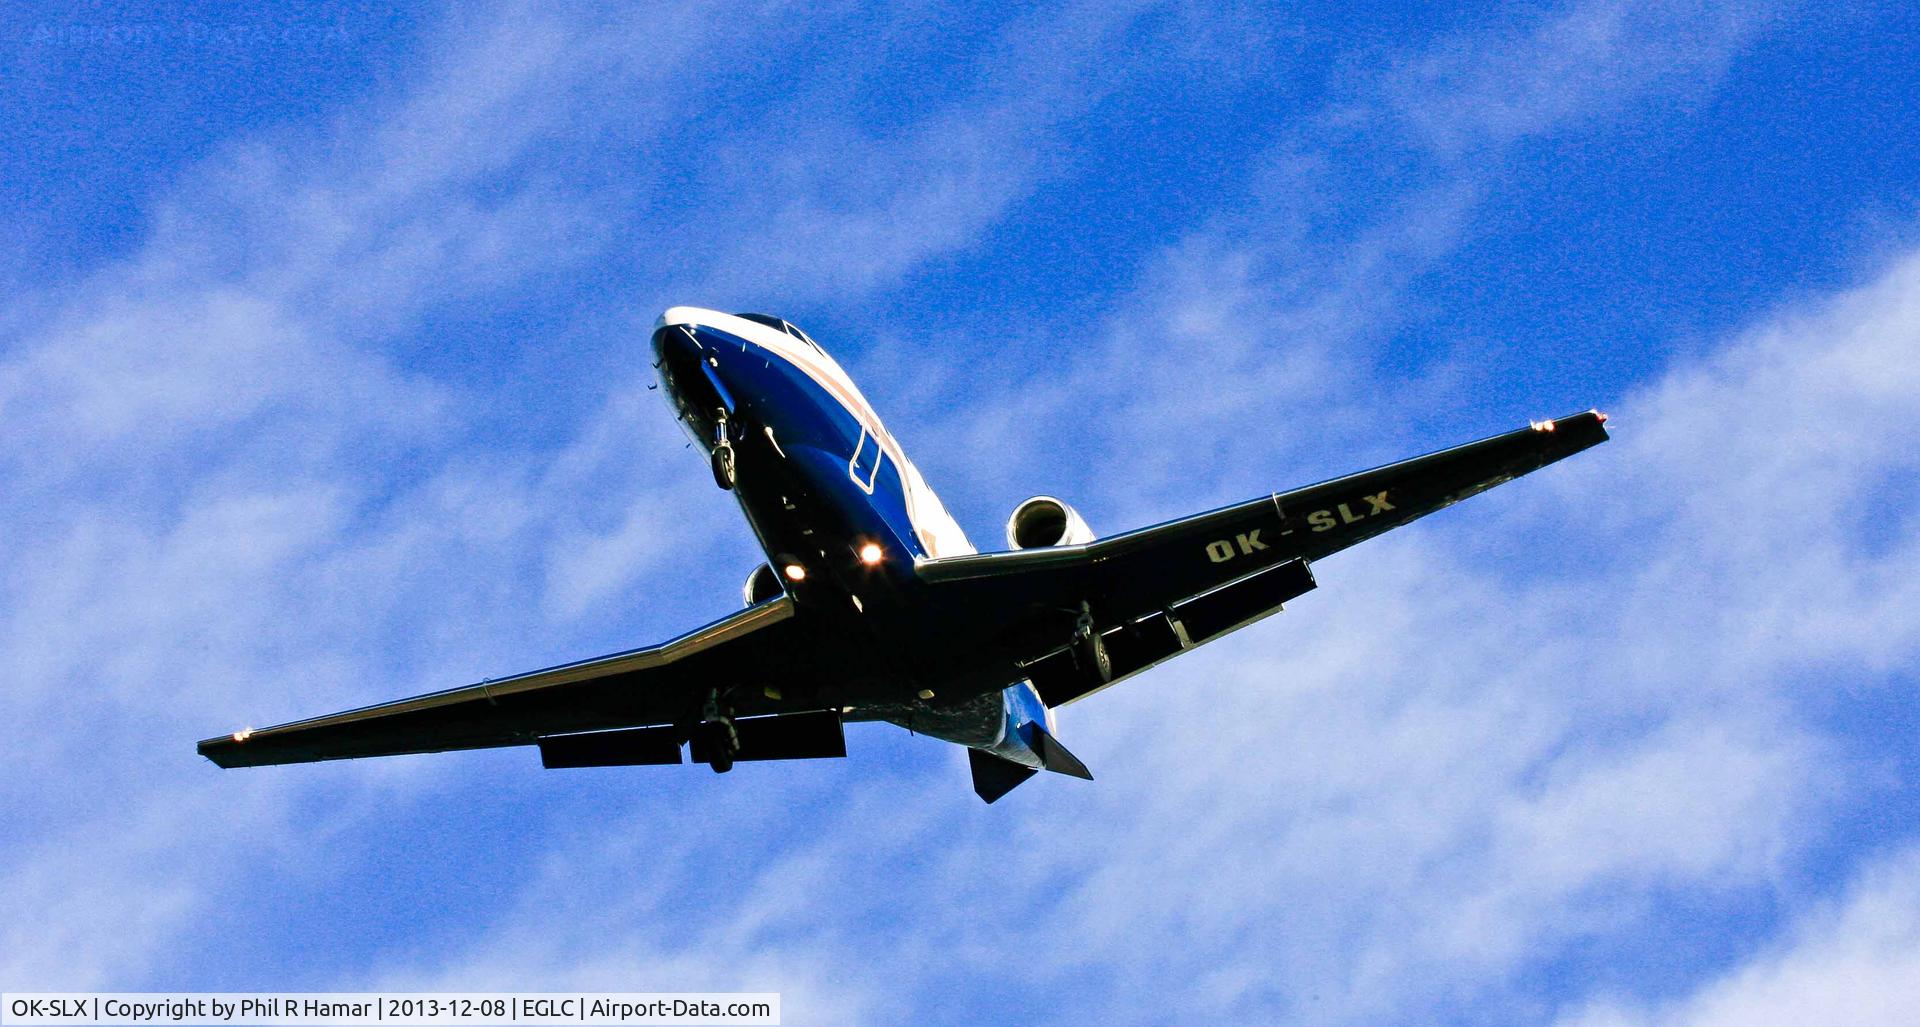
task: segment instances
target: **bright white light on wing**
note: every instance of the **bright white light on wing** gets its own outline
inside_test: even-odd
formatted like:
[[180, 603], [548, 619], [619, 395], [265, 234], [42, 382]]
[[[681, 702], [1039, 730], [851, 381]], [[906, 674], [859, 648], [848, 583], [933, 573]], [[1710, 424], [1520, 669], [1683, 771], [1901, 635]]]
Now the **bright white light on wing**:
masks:
[[1529, 422], [1534, 431], [1551, 432], [1555, 430], [1555, 422], [1552, 420], [1539, 421]]
[[806, 577], [807, 573], [804, 566], [797, 564], [787, 564], [784, 568], [784, 574], [790, 581], [797, 582], [803, 581]]
[[858, 555], [862, 563], [871, 566], [879, 564], [883, 558], [883, 552], [879, 544], [869, 542], [860, 547]]
[[249, 727], [234, 733], [232, 736], [233, 741], [237, 743], [244, 743], [253, 733], [253, 729]]

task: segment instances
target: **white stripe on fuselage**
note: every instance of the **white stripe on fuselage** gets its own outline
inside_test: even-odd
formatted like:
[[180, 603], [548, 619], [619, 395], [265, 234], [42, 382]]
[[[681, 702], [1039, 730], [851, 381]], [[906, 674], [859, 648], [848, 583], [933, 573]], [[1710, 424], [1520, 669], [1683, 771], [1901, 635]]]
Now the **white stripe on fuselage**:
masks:
[[880, 420], [876, 412], [844, 370], [831, 357], [776, 328], [725, 313], [695, 307], [676, 307], [668, 309], [655, 324], [655, 331], [668, 326], [707, 326], [742, 339], [776, 355], [803, 372], [854, 417], [880, 447], [882, 454], [893, 461], [902, 481], [907, 515], [922, 546], [932, 558], [969, 554], [977, 551]]

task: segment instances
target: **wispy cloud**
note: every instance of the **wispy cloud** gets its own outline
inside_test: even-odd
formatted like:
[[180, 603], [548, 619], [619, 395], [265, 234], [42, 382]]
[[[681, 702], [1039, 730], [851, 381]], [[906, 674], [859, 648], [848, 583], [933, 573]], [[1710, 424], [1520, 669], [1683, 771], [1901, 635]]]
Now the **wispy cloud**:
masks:
[[1799, 1024], [1819, 1022], [1891, 1026], [1908, 1022], [1920, 998], [1920, 853], [1907, 849], [1866, 865], [1837, 900], [1803, 912], [1779, 941], [1682, 1000], [1653, 1005], [1599, 1001], [1561, 1022], [1582, 1027], [1623, 1027], [1631, 1024], [1746, 1025]]
[[[872, 894], [862, 883], [821, 882], [803, 917], [815, 942], [855, 954], [886, 946], [893, 983], [932, 997], [956, 974], [998, 981], [1005, 1003], [1070, 992], [1077, 1011], [1123, 1020], [1157, 1016], [1167, 979], [1183, 981], [1182, 1007], [1194, 1016], [1342, 1021], [1460, 1016], [1465, 1009], [1538, 1010], [1520, 982], [1597, 937], [1621, 944], [1658, 934], [1677, 890], [1739, 905], [1769, 892], [1837, 813], [1870, 787], [1832, 768], [1835, 745], [1796, 692], [1810, 653], [1864, 670], [1912, 665], [1912, 637], [1896, 630], [1876, 655], [1845, 628], [1818, 641], [1755, 629], [1811, 604], [1837, 625], [1884, 624], [1913, 600], [1886, 589], [1907, 557], [1862, 540], [1800, 565], [1804, 523], [1752, 521], [1786, 482], [1812, 476], [1792, 504], [1876, 486], [1904, 465], [1888, 443], [1833, 429], [1860, 402], [1906, 404], [1896, 363], [1911, 345], [1912, 264], [1902, 263], [1861, 292], [1783, 312], [1621, 402], [1621, 441], [1411, 534], [1327, 563], [1322, 590], [1286, 616], [1063, 714], [1069, 737], [1102, 777], [1097, 791], [1034, 793], [994, 808], [995, 829], [976, 833], [955, 809], [901, 834], [878, 835], [863, 822], [871, 795], [898, 793], [900, 782], [846, 783], [845, 811], [764, 822], [832, 866], [856, 862], [892, 867], [891, 886], [968, 910], [963, 922]], [[1168, 382], [1179, 409], [1106, 408], [1094, 373], [1064, 392], [1080, 416], [1095, 409], [1114, 453], [1156, 452], [1127, 431], [1178, 432], [1197, 409], [1183, 356], [1263, 372], [1282, 354], [1217, 346], [1223, 332], [1275, 310], [1314, 310], [1357, 348], [1421, 267], [1457, 243], [1460, 219], [1489, 182], [1476, 167], [1442, 190], [1418, 189], [1339, 245], [1315, 246], [1316, 267], [1349, 268], [1331, 299], [1315, 295], [1303, 270], [1276, 300], [1262, 252], [1198, 238], [1140, 291], [1178, 298], [1088, 360], [1115, 380]], [[1581, 106], [1540, 98], [1541, 116], [1474, 130], [1496, 149], [1521, 125], [1538, 132], [1675, 82], [1637, 70]], [[1512, 560], [1580, 538], [1591, 563], [1526, 581], [1472, 550], [1460, 532], [1524, 540], [1502, 551]], [[718, 908], [728, 918], [780, 900], [790, 885], [764, 857]], [[1717, 74], [1747, 29], [1715, 21], [1684, 51], [1687, 76]], [[1243, 393], [1206, 391], [1208, 408], [1298, 395], [1257, 373]], [[1211, 461], [1205, 487], [1231, 486], [1264, 461]], [[1806, 430], [1757, 432], [1759, 409], [1796, 410]], [[507, 933], [524, 944], [555, 945], [548, 929], [519, 925]], [[1551, 47], [1570, 30], [1553, 21], [1525, 43]], [[1167, 318], [1195, 341], [1164, 356]], [[645, 954], [646, 943], [615, 932], [614, 949]], [[1006, 981], [1007, 951], [1022, 952], [1020, 982]], [[981, 1007], [960, 1001], [944, 1008], [962, 1018]], [[1130, 484], [1153, 473], [1130, 457]], [[1549, 60], [1495, 50], [1487, 60]], [[1352, 392], [1318, 398], [1335, 413]], [[1112, 481], [1098, 462], [1085, 487]], [[1881, 424], [1910, 411], [1877, 408]]]
[[[1343, 1022], [1541, 1014], [1526, 981], [1591, 944], [1657, 944], [1675, 918], [1769, 902], [1835, 820], [1885, 786], [1849, 772], [1800, 671], [1811, 657], [1838, 676], [1916, 663], [1910, 634], [1865, 649], [1840, 636], [1755, 632], [1749, 624], [1781, 594], [1801, 597], [1833, 624], [1888, 624], [1873, 585], [1916, 557], [1862, 537], [1837, 545], [1851, 559], [1796, 569], [1791, 521], [1777, 535], [1739, 515], [1774, 490], [1770, 467], [1715, 457], [1740, 431], [1715, 414], [1827, 395], [1843, 405], [1893, 393], [1864, 371], [1910, 346], [1917, 257], [1861, 291], [1777, 315], [1623, 401], [1615, 443], [1407, 535], [1322, 564], [1322, 589], [1279, 618], [1062, 713], [1063, 730], [1101, 779], [1093, 788], [1052, 781], [970, 814], [961, 765], [933, 763], [906, 779], [864, 770], [801, 783], [788, 810], [698, 795], [717, 837], [735, 839], [726, 871], [693, 869], [682, 847], [643, 842], [628, 861], [604, 855], [625, 826], [553, 850], [567, 868], [648, 865], [646, 909], [626, 909], [612, 881], [538, 890], [540, 915], [515, 918], [434, 973], [559, 966], [592, 947], [587, 965], [675, 966], [648, 931], [691, 914], [675, 893], [732, 929], [713, 929], [744, 951], [790, 959], [786, 931], [844, 967], [884, 949], [880, 962], [831, 974], [842, 995], [891, 994], [964, 1020], [988, 1006], [948, 995], [952, 980], [995, 981], [994, 1001], [1044, 1006], [1047, 995], [1071, 995], [1071, 1013], [1132, 1022], [1159, 1018], [1170, 979], [1180, 981], [1181, 1010], [1192, 1017]], [[1588, 542], [1609, 557], [1540, 578], [1516, 579], [1498, 564], [1460, 554], [1462, 532]], [[1844, 490], [1881, 479], [1908, 457], [1874, 446], [1825, 486]], [[1767, 446], [1785, 464], [1829, 466], [1826, 434]], [[1642, 985], [1670, 991], [1716, 969], [1674, 965]], [[1596, 495], [1634, 496], [1630, 517], [1594, 512]], [[1704, 461], [1720, 467], [1707, 505], [1695, 480]], [[877, 866], [887, 885], [833, 868]]]
[[[682, 440], [645, 385], [644, 317], [617, 291], [587, 313], [618, 331], [620, 378], [537, 399], [571, 406], [555, 441], [500, 436], [514, 421], [487, 408], [532, 401], [460, 374], [460, 304], [511, 301], [550, 277], [635, 252], [622, 227], [662, 239], [680, 218], [670, 181], [712, 166], [713, 149], [673, 149], [688, 138], [724, 152], [751, 152], [754, 125], [720, 118], [722, 132], [685, 132], [721, 82], [702, 63], [711, 52], [770, 55], [792, 36], [776, 9], [680, 5], [600, 19], [512, 7], [449, 17], [432, 36], [422, 67], [361, 109], [236, 140], [179, 174], [133, 255], [14, 306], [0, 370], [0, 402], [14, 443], [0, 459], [8, 484], [0, 649], [6, 653], [8, 740], [35, 761], [9, 816], [47, 829], [44, 845], [7, 850], [10, 908], [20, 912], [4, 976], [57, 987], [127, 980], [209, 908], [218, 873], [269, 858], [303, 866], [313, 855], [278, 843], [371, 808], [347, 799], [308, 823], [318, 778], [211, 776], [187, 745], [243, 710], [266, 721], [423, 689], [672, 632], [731, 603], [705, 565], [752, 563], [729, 509], [683, 467]], [[1044, 96], [988, 81], [914, 129], [901, 157], [876, 140], [861, 167], [898, 182], [900, 203], [959, 217], [955, 231], [901, 248], [861, 238], [839, 243], [842, 271], [815, 267], [810, 282], [872, 284], [977, 231], [1032, 175], [980, 165], [951, 187], [920, 192], [913, 167], [945, 159], [941, 127], [998, 126], [1032, 148], [1053, 112]], [[1004, 45], [1020, 66], [1043, 67], [1056, 99], [1119, 15], [1091, 8], [1009, 31]], [[574, 174], [580, 160], [642, 153], [668, 170], [603, 186]], [[26, 943], [34, 909], [78, 927], [55, 948]], [[378, 791], [434, 768], [394, 763], [349, 771]], [[677, 274], [669, 249], [648, 264], [662, 282]], [[827, 122], [815, 140], [831, 150], [848, 132]], [[652, 584], [636, 604], [628, 593], [646, 570]], [[860, 219], [848, 209], [814, 227]], [[149, 865], [199, 868], [152, 876]]]
[[[1425, 317], [1417, 286], [1480, 232], [1476, 219], [1508, 185], [1514, 151], [1525, 144], [1579, 135], [1636, 113], [1657, 118], [1673, 103], [1709, 94], [1739, 54], [1779, 19], [1770, 7], [1730, 14], [1687, 4], [1586, 3], [1500, 20], [1492, 30], [1456, 33], [1405, 53], [1363, 48], [1320, 105], [1289, 118], [1247, 170], [1243, 194], [1196, 228], [1170, 225], [1166, 250], [1148, 262], [1102, 324], [1017, 324], [997, 358], [1008, 378], [1035, 382], [984, 411], [972, 432], [948, 436], [967, 448], [1016, 421], [1035, 437], [1080, 437], [1097, 464], [1124, 461], [1131, 470], [1132, 498], [1154, 504], [1114, 510], [1123, 519], [1169, 514], [1161, 504], [1191, 494], [1191, 456], [1153, 443], [1176, 432], [1219, 441], [1205, 457], [1208, 466], [1244, 469], [1243, 475], [1209, 475], [1207, 484], [1260, 488], [1276, 483], [1250, 480], [1254, 469], [1304, 465], [1350, 440], [1438, 426], [1422, 409], [1455, 410], [1456, 369], [1430, 357], [1407, 369], [1388, 362]], [[1069, 474], [1083, 457], [1048, 462], [1044, 446], [1023, 460], [998, 461], [992, 472], [1008, 481]], [[1342, 460], [1383, 459], [1392, 452], [1344, 450]]]
[[[11, 785], [10, 820], [44, 828], [42, 845], [9, 849], [8, 978], [83, 986], [137, 975], [164, 940], [207, 912], [211, 868], [266, 854], [302, 785], [229, 779], [212, 788], [186, 746], [240, 709], [291, 716], [298, 694], [374, 699], [442, 639], [412, 637], [411, 614], [436, 608], [468, 638], [536, 637], [553, 623], [540, 616], [514, 621], [501, 595], [538, 590], [543, 540], [583, 541], [608, 505], [629, 509], [645, 465], [614, 476], [580, 448], [609, 442], [633, 411], [617, 401], [557, 454], [468, 449], [471, 418], [453, 405], [460, 388], [403, 368], [373, 347], [439, 305], [578, 258], [551, 235], [580, 223], [577, 193], [560, 200], [544, 189], [536, 147], [562, 125], [577, 129], [568, 95], [590, 83], [619, 95], [666, 74], [715, 23], [664, 7], [627, 26], [575, 26], [520, 12], [446, 32], [430, 69], [383, 107], [314, 130], [237, 143], [184, 175], [138, 253], [29, 304], [42, 317], [11, 318], [0, 395], [11, 443], [5, 452], [4, 650], [9, 741], [33, 769]], [[197, 855], [212, 810], [255, 827], [251, 846]], [[29, 940], [43, 916], [75, 926], [53, 946]], [[665, 418], [650, 423], [660, 460], [678, 449]], [[558, 570], [555, 593], [610, 586]], [[475, 665], [505, 658], [491, 642], [461, 645]], [[637, 568], [652, 555], [620, 551], [604, 562]], [[532, 503], [543, 490], [570, 494], [564, 507]], [[419, 671], [422, 686], [444, 684], [445, 666]], [[564, 617], [579, 601], [561, 597], [551, 604]]]
[[[519, 9], [450, 18], [423, 69], [366, 109], [236, 142], [182, 177], [136, 256], [8, 312], [0, 410], [24, 444], [6, 453], [0, 629], [10, 750], [26, 758], [6, 815], [44, 838], [6, 851], [4, 979], [48, 988], [290, 974], [318, 986], [774, 987], [808, 1020], [1160, 1019], [1167, 1009], [1226, 1020], [1530, 1019], [1588, 996], [1536, 981], [1590, 944], [1645, 947], [1676, 917], [1765, 904], [1837, 816], [1874, 793], [1814, 708], [1915, 664], [1915, 550], [1896, 523], [1914, 461], [1891, 426], [1911, 421], [1920, 263], [1905, 259], [1857, 293], [1794, 302], [1651, 385], [1622, 389], [1618, 442], [1321, 568], [1322, 589], [1279, 618], [1062, 714], [1067, 737], [1101, 782], [1040, 781], [988, 810], [971, 798], [957, 754], [921, 739], [862, 729], [844, 766], [743, 768], [730, 778], [532, 775], [520, 753], [219, 775], [185, 749], [236, 711], [291, 717], [657, 637], [722, 610], [755, 554], [655, 400], [638, 347], [656, 290], [870, 297], [976, 242], [1054, 180], [1071, 127], [1167, 54], [1242, 55], [1203, 8], [1083, 8], [1010, 20], [907, 111], [803, 117], [862, 62], [800, 74], [780, 12], [686, 6], [595, 22]], [[1423, 425], [1371, 423], [1409, 397], [1444, 397], [1447, 368], [1420, 364], [1411, 385], [1374, 372], [1418, 307], [1420, 277], [1459, 250], [1515, 147], [1700, 96], [1769, 22], [1697, 8], [1599, 3], [1528, 15], [1399, 54], [1357, 56], [1322, 108], [1276, 132], [1239, 199], [1145, 258], [1093, 345], [1061, 347], [1040, 310], [980, 352], [855, 367], [946, 400], [982, 365], [1046, 385], [986, 412], [893, 411], [971, 501], [1030, 478], [1092, 497], [1104, 528], [1279, 484], [1284, 467], [1392, 456]], [[618, 285], [568, 311], [593, 328], [531, 333], [595, 381], [520, 383], [501, 361], [468, 376], [461, 331], [501, 347], [524, 332], [471, 320], [572, 274]], [[1849, 912], [1796, 948], [1759, 946], [1761, 977], [1825, 973], [1854, 936], [1892, 973], [1901, 929], [1863, 935]], [[934, 10], [915, 8], [847, 25], [909, 51]], [[747, 110], [738, 84], [775, 66], [798, 98]], [[1694, 960], [1644, 985], [1670, 995], [1730, 969]], [[1665, 1009], [1613, 987], [1594, 1016]], [[249, 942], [235, 938], [262, 906], [297, 910]], [[1867, 884], [1859, 909], [1898, 909], [1904, 891]], [[1219, 439], [1203, 460], [1155, 442]], [[719, 230], [683, 249], [690, 223]]]

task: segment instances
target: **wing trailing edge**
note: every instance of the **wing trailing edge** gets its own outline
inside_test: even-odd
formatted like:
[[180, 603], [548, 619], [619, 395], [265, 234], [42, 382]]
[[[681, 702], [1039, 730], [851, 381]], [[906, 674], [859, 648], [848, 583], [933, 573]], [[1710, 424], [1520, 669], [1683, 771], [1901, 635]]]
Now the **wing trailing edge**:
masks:
[[1057, 707], [1082, 699], [1197, 646], [1210, 642], [1281, 611], [1283, 604], [1317, 587], [1306, 560], [1296, 559], [1237, 580], [1207, 592], [1171, 604], [1163, 611], [1101, 632], [1112, 663], [1112, 676], [1104, 682], [1084, 674], [1070, 649], [1061, 649], [1025, 667], [1029, 678], [1047, 707]]

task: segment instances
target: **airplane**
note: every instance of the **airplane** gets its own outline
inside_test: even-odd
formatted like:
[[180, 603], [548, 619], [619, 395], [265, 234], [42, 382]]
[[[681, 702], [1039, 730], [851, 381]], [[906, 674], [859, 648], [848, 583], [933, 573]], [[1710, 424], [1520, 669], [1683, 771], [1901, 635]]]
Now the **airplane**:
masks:
[[846, 756], [845, 722], [883, 721], [966, 747], [977, 796], [991, 804], [1042, 770], [1091, 779], [1088, 768], [1057, 740], [1056, 710], [1262, 619], [1317, 586], [1310, 565], [1328, 555], [1607, 440], [1606, 416], [1593, 409], [1411, 459], [1115, 535], [1098, 537], [1068, 502], [1042, 494], [1018, 504], [1006, 525], [1006, 551], [978, 553], [843, 368], [803, 330], [778, 317], [674, 306], [658, 318], [651, 339], [656, 368], [679, 421], [707, 454], [716, 485], [732, 493], [767, 557], [744, 581], [743, 609], [664, 643], [344, 712], [202, 740], [197, 752], [226, 768], [506, 746], [536, 746], [545, 768], [682, 764], [685, 757], [724, 774], [737, 762]]

